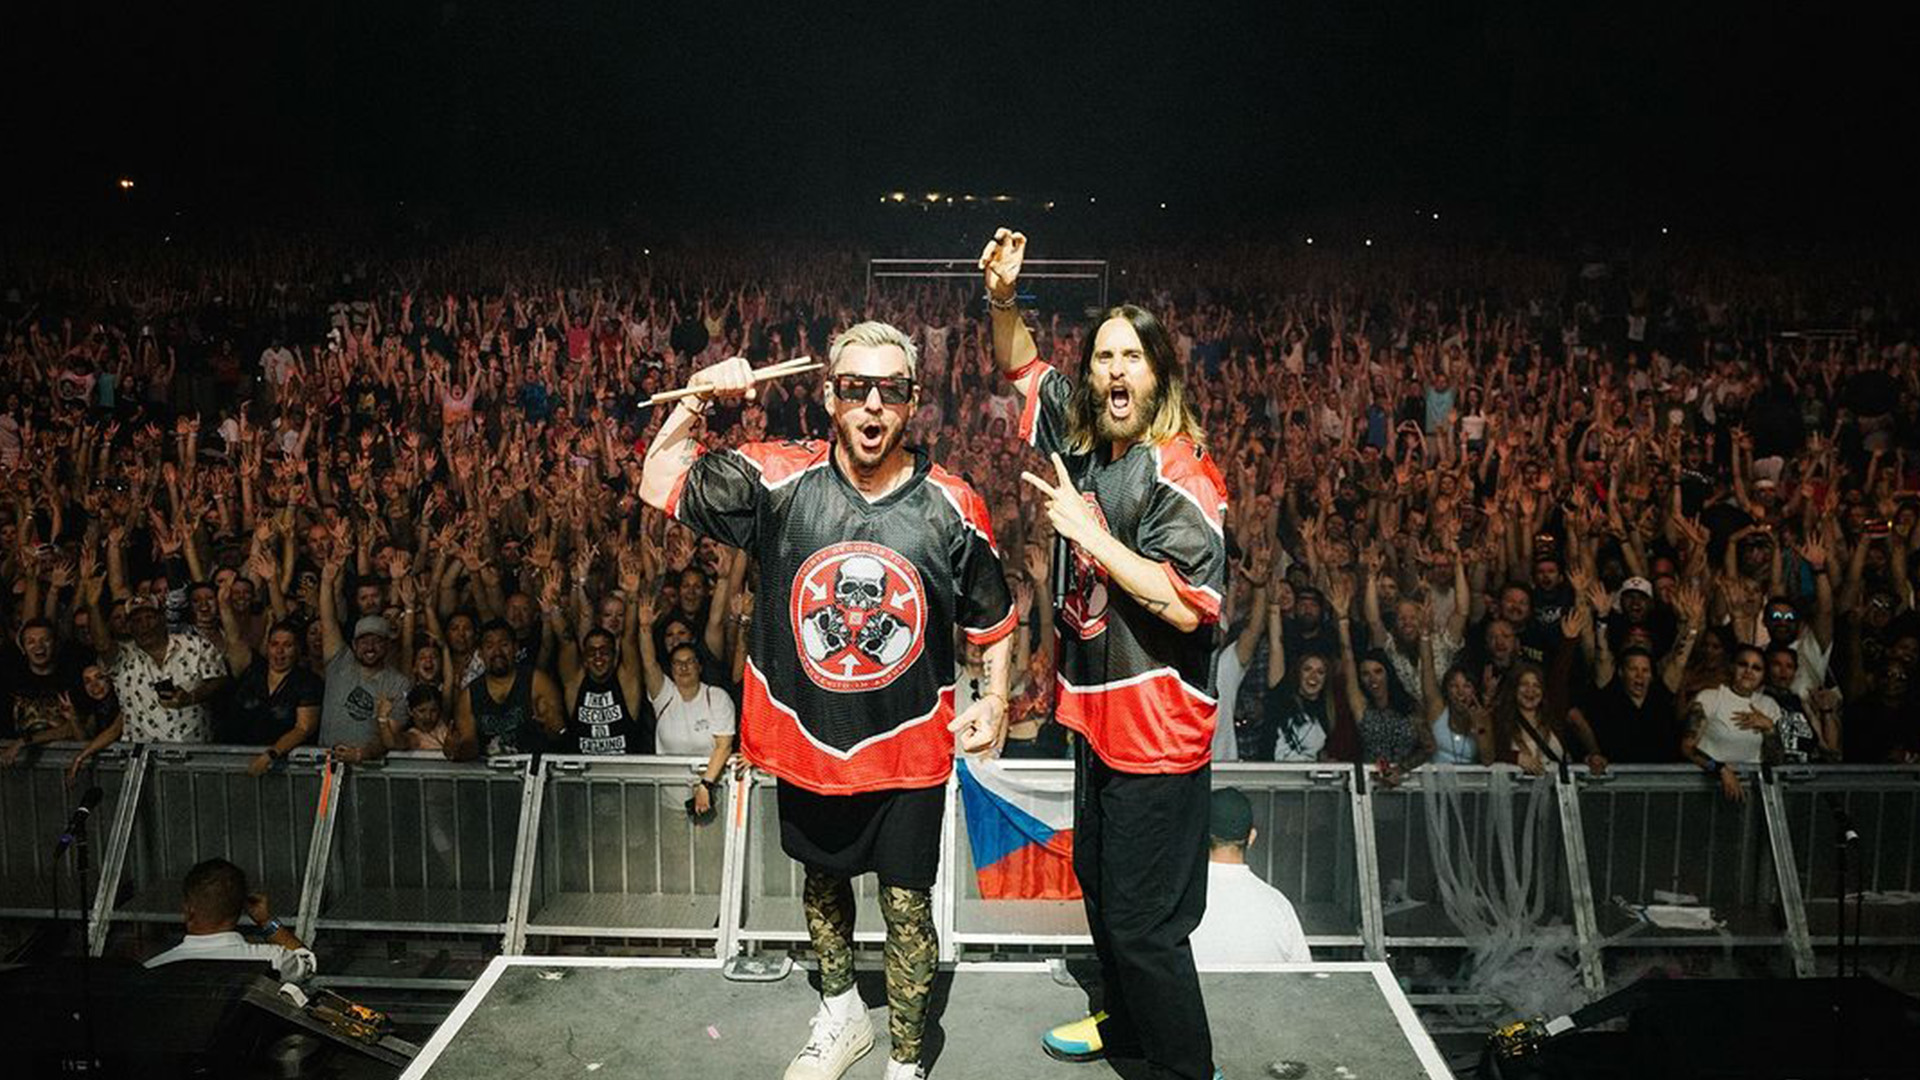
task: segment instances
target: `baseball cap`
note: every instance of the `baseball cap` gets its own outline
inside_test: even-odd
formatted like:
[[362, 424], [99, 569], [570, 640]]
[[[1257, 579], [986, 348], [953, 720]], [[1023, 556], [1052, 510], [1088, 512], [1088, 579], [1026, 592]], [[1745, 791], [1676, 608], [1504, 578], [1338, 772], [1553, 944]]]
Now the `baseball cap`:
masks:
[[393, 629], [388, 620], [382, 616], [376, 615], [369, 615], [361, 618], [356, 622], [353, 635], [354, 639], [371, 634], [389, 638], [393, 637]]
[[1253, 825], [1253, 811], [1248, 797], [1236, 788], [1219, 788], [1211, 792], [1209, 830], [1210, 834], [1216, 841], [1243, 842], [1249, 838]]
[[1621, 596], [1631, 592], [1638, 592], [1649, 597], [1654, 596], [1654, 590], [1652, 585], [1645, 577], [1629, 577], [1622, 585], [1620, 589]]

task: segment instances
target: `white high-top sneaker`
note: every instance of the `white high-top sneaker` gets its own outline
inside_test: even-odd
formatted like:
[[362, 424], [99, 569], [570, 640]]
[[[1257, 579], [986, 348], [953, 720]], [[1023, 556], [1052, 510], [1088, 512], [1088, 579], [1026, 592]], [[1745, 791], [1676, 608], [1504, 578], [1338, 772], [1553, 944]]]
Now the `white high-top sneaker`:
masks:
[[812, 1031], [809, 1040], [784, 1072], [784, 1080], [838, 1080], [847, 1069], [872, 1049], [875, 1039], [867, 1010], [856, 988], [834, 998], [824, 998], [820, 1010], [810, 1022]]

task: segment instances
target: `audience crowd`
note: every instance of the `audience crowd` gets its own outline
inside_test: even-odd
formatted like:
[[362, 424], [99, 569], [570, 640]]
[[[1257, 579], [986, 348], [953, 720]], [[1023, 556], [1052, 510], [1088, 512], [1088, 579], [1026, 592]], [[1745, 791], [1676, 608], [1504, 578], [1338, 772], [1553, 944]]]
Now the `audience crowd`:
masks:
[[[115, 741], [219, 742], [257, 747], [256, 773], [311, 743], [353, 762], [411, 749], [462, 759], [517, 752], [697, 754], [717, 773], [731, 747], [745, 631], [755, 613], [746, 553], [703, 542], [637, 500], [641, 453], [666, 410], [644, 402], [721, 358], [825, 357], [833, 333], [867, 316], [896, 323], [919, 343], [922, 396], [909, 436], [986, 496], [1022, 617], [1009, 755], [1065, 756], [1070, 741], [1052, 720], [1051, 537], [1018, 476], [1038, 464], [1020, 438], [1021, 403], [994, 373], [978, 283], [890, 283], [867, 298], [857, 255], [763, 250], [636, 257], [583, 244], [446, 243], [430, 257], [377, 260], [314, 245], [259, 240], [190, 256], [139, 251], [21, 262], [6, 274], [0, 366], [0, 582], [8, 633], [0, 668], [0, 764], [22, 762], [52, 741], [85, 745], [74, 770]], [[1896, 303], [1838, 274], [1700, 259], [1639, 266], [1456, 252], [1353, 257], [1252, 248], [1116, 256], [1118, 289], [1171, 327], [1232, 503], [1226, 531], [1235, 569], [1219, 635], [1222, 759], [1367, 762], [1386, 782], [1426, 763], [1695, 763], [1739, 799], [1741, 763], [1916, 760], [1920, 727], [1908, 702], [1920, 650], [1910, 573], [1920, 537], [1920, 357]], [[818, 372], [767, 383], [756, 401], [706, 416], [709, 444], [829, 436]], [[1075, 373], [1089, 328], [1077, 311], [1032, 314], [1043, 358]], [[964, 709], [974, 672], [956, 674]]]

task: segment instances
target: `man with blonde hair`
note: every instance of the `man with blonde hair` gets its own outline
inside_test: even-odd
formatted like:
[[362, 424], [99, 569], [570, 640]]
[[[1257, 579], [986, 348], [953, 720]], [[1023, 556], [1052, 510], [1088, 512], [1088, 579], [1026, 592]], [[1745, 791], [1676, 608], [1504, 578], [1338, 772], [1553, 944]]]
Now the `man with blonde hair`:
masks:
[[[695, 438], [709, 400], [754, 396], [754, 373], [743, 358], [729, 359], [699, 372], [645, 454], [641, 498], [703, 534], [754, 553], [760, 562], [738, 733], [745, 758], [775, 776], [783, 849], [806, 867], [803, 899], [811, 941], [819, 958], [823, 1000], [808, 1041], [786, 1071], [786, 1080], [834, 1080], [873, 1046], [874, 1036], [853, 978], [853, 876], [876, 872], [887, 931], [885, 958], [891, 1049], [887, 1080], [919, 1077], [922, 1036], [938, 952], [930, 901], [955, 730], [967, 752], [993, 752], [1003, 742], [1013, 610], [985, 503], [971, 488], [904, 442], [918, 396], [915, 345], [894, 326], [866, 321], [840, 334], [831, 347], [825, 398], [833, 420], [833, 441], [756, 442], [708, 452]], [[953, 625], [985, 650], [984, 692], [977, 702], [955, 717]]]
[[1159, 1074], [1202, 1080], [1214, 1075], [1209, 1029], [1189, 939], [1206, 909], [1210, 758], [1217, 708], [1210, 625], [1218, 621], [1225, 582], [1225, 485], [1205, 450], [1172, 337], [1151, 313], [1129, 304], [1109, 308], [1086, 339], [1078, 381], [1044, 364], [1014, 298], [1027, 238], [1002, 228], [982, 253], [996, 365], [1023, 398], [1019, 435], [1052, 460], [1047, 478], [1026, 473], [1068, 554], [1059, 615], [1058, 719], [1077, 734], [1074, 863], [1101, 969], [1105, 1011], [1096, 1024], [1070, 1023], [1045, 1034], [1042, 1048], [1066, 1061], [1105, 1056], [1144, 1058]]

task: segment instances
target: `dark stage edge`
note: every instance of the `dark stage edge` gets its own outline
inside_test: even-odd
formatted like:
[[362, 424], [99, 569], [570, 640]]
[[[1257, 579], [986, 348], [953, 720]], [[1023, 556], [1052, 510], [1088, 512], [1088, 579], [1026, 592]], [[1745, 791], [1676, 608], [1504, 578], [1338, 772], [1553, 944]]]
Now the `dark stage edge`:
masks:
[[[729, 983], [710, 960], [504, 957], [492, 962], [402, 1078], [523, 1078], [705, 1080], [778, 1077], [805, 1040], [819, 998], [801, 969], [778, 983]], [[1427, 1080], [1451, 1075], [1385, 965], [1359, 962], [1249, 966], [1202, 973], [1218, 1063], [1229, 1080], [1266, 1078], [1268, 1063], [1287, 1059], [1308, 1065], [1307, 1080]], [[1047, 1027], [1085, 1014], [1086, 993], [1055, 981], [1044, 963], [969, 963], [940, 972], [927, 1044], [932, 1079], [1085, 1080], [1140, 1074], [1134, 1068], [1057, 1062], [1043, 1055], [1038, 1040]], [[888, 1050], [885, 997], [878, 972], [862, 971], [859, 982], [877, 1036], [873, 1051], [844, 1074], [850, 1080], [874, 1080], [882, 1075]]]

